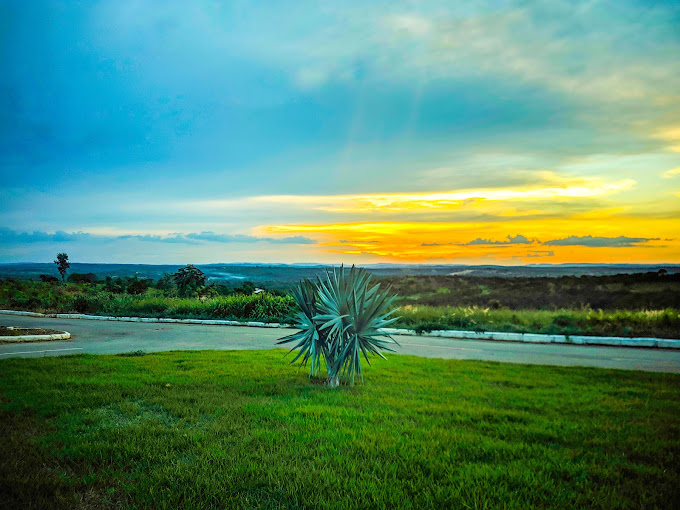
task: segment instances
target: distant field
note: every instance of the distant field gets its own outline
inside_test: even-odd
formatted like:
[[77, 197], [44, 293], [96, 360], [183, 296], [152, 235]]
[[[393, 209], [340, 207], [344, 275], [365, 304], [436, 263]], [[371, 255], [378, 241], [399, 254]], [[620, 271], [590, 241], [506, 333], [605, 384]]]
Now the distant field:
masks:
[[508, 278], [430, 275], [396, 276], [381, 278], [381, 282], [391, 286], [393, 291], [400, 296], [400, 304], [413, 305], [498, 308], [505, 307], [514, 310], [534, 310], [579, 309], [586, 308], [609, 310], [654, 310], [670, 308], [680, 309], [680, 274], [649, 273], [596, 276], [573, 276], [529, 278], [525, 277]]
[[[474, 277], [501, 277], [506, 278], [529, 277], [590, 276], [656, 272], [662, 268], [671, 273], [680, 273], [680, 265], [588, 264], [509, 266], [482, 265], [478, 266], [450, 265], [416, 265], [377, 264], [363, 266], [377, 277], [411, 276], [426, 275], [443, 276], [456, 275]], [[209, 282], [236, 285], [243, 281], [249, 280], [260, 286], [288, 288], [303, 278], [314, 278], [333, 268], [329, 266], [297, 264], [210, 264], [197, 266], [208, 276]], [[100, 264], [71, 262], [71, 272], [80, 273], [93, 273], [102, 279], [108, 276], [149, 278], [157, 280], [167, 273], [173, 273], [179, 269], [180, 265], [116, 264]], [[53, 263], [17, 263], [15, 264], [0, 264], [0, 279], [36, 280], [40, 274], [49, 274], [59, 276]]]
[[310, 381], [303, 370], [289, 366], [280, 351], [202, 351], [120, 356], [85, 356], [0, 360], [0, 507], [30, 509], [75, 508], [155, 508], [164, 509], [227, 508], [412, 508], [677, 508], [680, 447], [680, 376], [671, 374], [430, 359], [392, 355], [365, 368], [366, 384], [333, 390]]

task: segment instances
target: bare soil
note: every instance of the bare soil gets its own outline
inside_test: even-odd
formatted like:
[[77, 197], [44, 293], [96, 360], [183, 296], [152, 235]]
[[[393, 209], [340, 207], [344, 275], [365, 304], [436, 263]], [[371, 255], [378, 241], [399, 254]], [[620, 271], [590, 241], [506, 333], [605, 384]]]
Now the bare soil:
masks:
[[43, 335], [60, 334], [64, 332], [50, 329], [34, 328], [15, 328], [3, 326], [0, 326], [0, 337], [7, 336], [13, 336], [36, 335]]

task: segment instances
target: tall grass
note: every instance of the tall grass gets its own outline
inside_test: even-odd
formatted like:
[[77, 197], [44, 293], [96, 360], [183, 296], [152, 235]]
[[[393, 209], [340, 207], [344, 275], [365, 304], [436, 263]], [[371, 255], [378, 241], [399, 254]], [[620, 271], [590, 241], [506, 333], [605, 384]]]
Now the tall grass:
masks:
[[276, 321], [283, 320], [291, 315], [294, 305], [293, 299], [287, 296], [283, 297], [262, 293], [255, 295], [243, 295], [239, 294], [217, 297], [206, 300], [187, 298], [152, 296], [139, 296], [122, 295], [102, 302], [99, 309], [111, 315], [123, 315], [161, 317], [196, 318], [227, 319], [253, 319], [269, 321]]
[[[169, 296], [154, 288], [141, 295], [113, 294], [96, 285], [82, 284], [52, 285], [39, 282], [0, 282], [0, 308], [56, 313], [74, 312], [118, 316], [130, 316], [248, 320], [286, 322], [297, 306], [291, 296], [277, 296], [266, 293], [254, 295], [233, 294], [204, 300]], [[680, 338], [680, 310], [673, 308], [657, 310], [595, 310], [587, 308], [548, 310], [512, 310], [507, 308], [447, 306], [405, 305], [397, 312], [401, 317], [395, 326], [412, 329], [421, 332], [442, 329], [558, 334], [616, 336], [649, 336], [665, 338]]]
[[441, 329], [453, 329], [483, 331], [522, 332], [558, 334], [614, 335], [619, 336], [654, 336], [676, 338], [680, 336], [680, 310], [673, 309], [657, 310], [628, 310], [606, 311], [586, 308], [574, 310], [521, 310], [497, 309], [476, 307], [420, 306], [406, 305], [399, 310], [400, 319], [399, 324], [403, 327], [412, 328], [420, 332]]
[[0, 306], [7, 308], [37, 311], [49, 313], [68, 313], [72, 312], [124, 316], [166, 317], [220, 319], [276, 321], [284, 320], [291, 315], [295, 305], [294, 300], [289, 296], [277, 296], [266, 293], [251, 295], [236, 294], [203, 300], [196, 298], [182, 298], [164, 295], [160, 291], [152, 289], [141, 295], [117, 294], [104, 291], [98, 287], [89, 285], [51, 285], [38, 282], [4, 282], [0, 287]]

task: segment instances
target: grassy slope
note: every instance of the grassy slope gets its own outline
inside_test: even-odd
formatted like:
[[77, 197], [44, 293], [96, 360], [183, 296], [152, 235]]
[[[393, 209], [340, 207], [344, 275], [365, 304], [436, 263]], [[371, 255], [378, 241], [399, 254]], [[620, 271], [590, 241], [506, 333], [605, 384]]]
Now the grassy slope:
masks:
[[247, 352], [178, 352], [139, 356], [89, 356], [0, 360], [0, 506], [29, 508], [127, 506], [166, 508], [441, 508], [536, 507], [671, 508], [678, 498], [680, 441], [680, 376], [583, 368], [544, 367], [393, 356], [366, 370], [367, 384], [333, 390], [311, 383], [303, 372], [286, 364], [280, 351]]

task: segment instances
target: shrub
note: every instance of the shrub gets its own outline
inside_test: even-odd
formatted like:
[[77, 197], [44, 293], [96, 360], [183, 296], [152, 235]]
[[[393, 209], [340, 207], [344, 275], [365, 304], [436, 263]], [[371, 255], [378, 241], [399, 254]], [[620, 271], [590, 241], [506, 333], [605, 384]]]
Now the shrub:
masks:
[[441, 324], [431, 323], [424, 323], [416, 326], [414, 330], [417, 335], [422, 335], [423, 333], [427, 333], [438, 330], [445, 329]]
[[558, 315], [553, 318], [552, 323], [557, 326], [562, 327], [567, 327], [572, 325], [572, 318], [566, 315]]
[[69, 283], [87, 283], [92, 284], [98, 282], [98, 277], [93, 273], [72, 273], [68, 278]]
[[194, 292], [198, 288], [205, 285], [206, 279], [205, 275], [201, 270], [190, 264], [185, 267], [179, 269], [173, 276], [174, 281], [177, 286], [179, 295], [182, 296], [187, 296]]
[[491, 299], [488, 303], [490, 309], [495, 310], [497, 310], [501, 308], [501, 304], [499, 300], [495, 299]]
[[299, 349], [298, 353], [291, 363], [301, 359], [304, 366], [310, 360], [310, 377], [320, 372], [322, 356], [327, 369], [329, 386], [338, 387], [340, 373], [348, 376], [353, 384], [356, 374], [363, 378], [361, 363], [361, 354], [369, 364], [368, 354], [376, 354], [382, 357], [381, 350], [392, 350], [388, 345], [397, 343], [390, 336], [382, 333], [381, 329], [394, 322], [397, 318], [388, 318], [396, 311], [388, 309], [396, 297], [380, 290], [380, 285], [370, 286], [371, 276], [366, 270], [352, 267], [348, 274], [342, 266], [338, 272], [328, 273], [325, 280], [319, 279], [317, 285], [305, 279], [292, 293], [300, 309], [297, 315], [297, 326], [302, 330], [279, 340], [278, 344], [297, 342], [292, 350]]
[[109, 292], [116, 294], [121, 294], [125, 292], [127, 287], [125, 281], [120, 278], [113, 278], [107, 275], [105, 282], [104, 289]]
[[148, 279], [140, 279], [136, 276], [128, 279], [127, 284], [127, 290], [126, 288], [128, 294], [137, 295], [145, 293], [149, 287], [152, 281]]
[[74, 310], [80, 313], [87, 313], [91, 311], [90, 304], [89, 300], [83, 295], [79, 295], [74, 298], [72, 302], [72, 306]]

